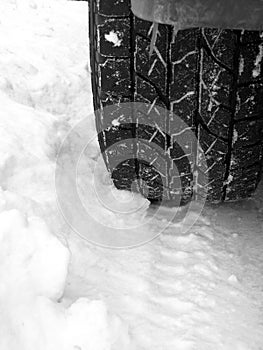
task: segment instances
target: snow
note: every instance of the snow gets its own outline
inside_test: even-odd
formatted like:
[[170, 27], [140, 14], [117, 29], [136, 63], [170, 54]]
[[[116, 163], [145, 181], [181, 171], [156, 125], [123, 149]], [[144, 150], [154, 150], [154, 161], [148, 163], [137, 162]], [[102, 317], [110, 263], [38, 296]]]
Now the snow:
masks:
[[114, 45], [112, 46], [117, 47], [121, 46], [122, 41], [123, 40], [119, 38], [120, 32], [114, 32], [113, 30], [111, 31], [107, 34], [105, 34], [105, 39], [110, 42], [114, 44]]
[[245, 61], [244, 63], [244, 57], [241, 55], [239, 66], [239, 75], [241, 76], [244, 71], [244, 65]]
[[230, 174], [227, 179], [227, 180], [224, 181], [224, 185], [229, 185], [233, 180], [233, 176]]
[[256, 58], [254, 65], [255, 66], [252, 72], [252, 74], [253, 78], [257, 78], [260, 74], [261, 70], [261, 67], [263, 55], [263, 46], [261, 43], [259, 46], [259, 52]]
[[[1, 228], [0, 233], [0, 242], [1, 286], [0, 290], [1, 310], [0, 318], [1, 328], [0, 349], [23, 349], [27, 350], [34, 349], [109, 349], [112, 340], [106, 306], [102, 301], [96, 300], [91, 301], [86, 298], [79, 299], [67, 309], [58, 303], [63, 295], [67, 276], [70, 254], [68, 249], [54, 235], [50, 233], [45, 223], [38, 217], [26, 217], [17, 210], [4, 210], [0, 215]], [[115, 323], [114, 327], [118, 326], [116, 318], [110, 321]]]
[[[68, 350], [149, 350], [190, 350], [261, 350], [263, 342], [263, 223], [262, 185], [252, 200], [204, 207], [199, 203], [179, 210], [172, 208], [153, 209], [140, 195], [117, 191], [112, 184], [101, 158], [96, 138], [88, 60], [87, 25], [87, 3], [79, 1], [9, 1], [0, 3], [0, 103], [0, 276], [0, 350], [51, 350], [55, 349]], [[108, 249], [126, 246], [133, 249]]]

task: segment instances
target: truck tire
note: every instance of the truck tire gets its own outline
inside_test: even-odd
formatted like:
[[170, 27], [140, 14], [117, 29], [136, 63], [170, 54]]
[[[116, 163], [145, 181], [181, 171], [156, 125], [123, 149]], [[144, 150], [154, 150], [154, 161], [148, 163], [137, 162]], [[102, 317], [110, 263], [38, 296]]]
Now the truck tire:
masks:
[[[159, 24], [154, 49], [150, 56], [153, 23], [135, 17], [131, 12], [130, 0], [90, 0], [89, 18], [90, 60], [92, 75], [92, 85], [99, 143], [108, 169], [117, 188], [131, 190], [136, 182], [136, 189], [140, 191], [151, 201], [178, 200], [182, 203], [193, 196], [197, 197], [200, 188], [200, 196], [204, 196], [211, 202], [234, 200], [251, 196], [260, 181], [263, 153], [263, 33], [256, 31], [226, 30], [203, 28], [196, 28], [184, 30], [174, 33], [172, 26]], [[152, 128], [134, 113], [122, 114], [117, 107], [126, 102], [141, 102], [154, 106], [159, 106], [167, 111], [166, 119], [156, 117]], [[198, 144], [191, 149], [193, 162], [170, 137], [179, 130], [168, 112], [174, 113], [194, 132]], [[151, 162], [137, 156], [146, 150], [136, 148], [136, 140], [150, 141], [164, 150], [164, 154], [148, 155], [148, 159], [157, 158], [157, 162], [165, 164], [165, 173], [158, 172]], [[134, 156], [121, 158], [127, 139], [134, 139], [134, 149], [129, 145]], [[198, 152], [201, 148], [207, 164], [206, 171], [198, 166]], [[175, 181], [170, 171], [175, 165], [178, 170], [179, 180]], [[116, 152], [112, 152], [112, 147], [115, 143], [122, 144]], [[106, 111], [109, 106], [115, 106], [110, 113]], [[197, 183], [206, 175], [206, 181]], [[155, 152], [154, 147], [146, 152]]]

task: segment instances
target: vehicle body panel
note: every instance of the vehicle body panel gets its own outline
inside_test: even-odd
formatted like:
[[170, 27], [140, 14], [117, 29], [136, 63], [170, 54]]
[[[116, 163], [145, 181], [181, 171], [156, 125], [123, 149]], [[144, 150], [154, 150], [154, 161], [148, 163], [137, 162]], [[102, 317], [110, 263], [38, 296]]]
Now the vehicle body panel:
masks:
[[178, 30], [196, 27], [206, 27], [232, 29], [263, 30], [263, 1], [261, 0], [203, 0], [132, 0], [132, 12], [138, 17], [153, 22], [168, 24], [173, 25]]

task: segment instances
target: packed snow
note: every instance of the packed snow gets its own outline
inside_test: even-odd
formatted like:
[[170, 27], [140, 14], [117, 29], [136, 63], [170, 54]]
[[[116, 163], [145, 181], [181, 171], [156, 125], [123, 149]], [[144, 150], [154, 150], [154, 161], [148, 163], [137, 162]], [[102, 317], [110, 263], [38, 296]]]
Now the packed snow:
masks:
[[[101, 158], [96, 137], [91, 94], [87, 26], [88, 2], [59, 0], [52, 1], [30, 0], [11, 0], [0, 3], [0, 212], [0, 350], [120, 350], [258, 350], [263, 349], [263, 210], [262, 184], [252, 199], [236, 203], [206, 206], [196, 203], [190, 207], [187, 217], [182, 209], [166, 208], [159, 210], [149, 207], [148, 201], [138, 195], [117, 191], [112, 184]], [[74, 191], [76, 158], [85, 146], [78, 165], [77, 179], [80, 197], [87, 214], [84, 219], [77, 209]]]

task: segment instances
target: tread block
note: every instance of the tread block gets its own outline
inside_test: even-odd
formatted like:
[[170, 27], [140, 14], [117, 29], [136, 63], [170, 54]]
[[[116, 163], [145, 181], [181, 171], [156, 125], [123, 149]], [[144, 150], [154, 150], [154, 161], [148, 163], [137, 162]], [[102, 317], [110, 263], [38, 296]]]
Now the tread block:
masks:
[[163, 183], [163, 179], [165, 182], [165, 177], [160, 176], [160, 172], [156, 171], [153, 167], [146, 164], [140, 162], [139, 164], [139, 168], [138, 173], [140, 179], [141, 185], [141, 191], [143, 195], [149, 199], [160, 200], [162, 200], [164, 194], [163, 191], [164, 186]]
[[256, 188], [258, 181], [258, 175], [260, 171], [260, 164], [255, 165], [247, 168], [241, 168], [238, 166], [234, 171], [233, 168], [230, 177], [229, 175], [226, 197], [227, 200], [234, 200], [239, 199], [246, 198], [252, 195]]
[[183, 200], [191, 198], [192, 194], [192, 183], [193, 177], [192, 172], [188, 174], [179, 176], [180, 177], [174, 176], [170, 176], [170, 181], [169, 186], [171, 199], [173, 200], [179, 198], [177, 197], [182, 197], [181, 199]]
[[[128, 100], [126, 102], [124, 98], [122, 100], [118, 101], [114, 101], [114, 104], [104, 104], [104, 107], [108, 107], [103, 109], [102, 114], [100, 117], [100, 120], [103, 121], [104, 129], [107, 129], [115, 126], [116, 127], [127, 129], [127, 127], [131, 127], [132, 122], [133, 124], [132, 113], [132, 107]], [[128, 122], [129, 123], [131, 124], [127, 126]]]
[[262, 151], [262, 146], [258, 145], [250, 148], [247, 147], [243, 148], [238, 148], [234, 149], [232, 157], [232, 161], [231, 174], [235, 172], [239, 167], [244, 168], [249, 167], [259, 161]]
[[[118, 143], [124, 141], [125, 139], [130, 140], [133, 139], [132, 134], [131, 128], [117, 127], [112, 127], [111, 129], [105, 130], [102, 131], [100, 137], [102, 142], [104, 146], [101, 151], [105, 151], [107, 148], [111, 148], [114, 150], [113, 144], [114, 146], [115, 144], [117, 148], [118, 147]], [[128, 142], [126, 142], [126, 145], [130, 144], [129, 140]], [[125, 144], [124, 142], [123, 145]], [[127, 151], [127, 146], [126, 149]]]
[[172, 73], [170, 89], [170, 95], [171, 101], [180, 101], [186, 94], [191, 96], [191, 93], [195, 92], [196, 84], [196, 72], [198, 51], [197, 50], [197, 35], [196, 31], [188, 30], [184, 30], [178, 32], [174, 42], [171, 45], [171, 53]]
[[[155, 125], [155, 123], [160, 126], [161, 130], [166, 130], [166, 114], [164, 114], [165, 106], [163, 102], [159, 96], [155, 88], [149, 83], [141, 78], [137, 76], [135, 82], [136, 80], [135, 102], [143, 102], [147, 104], [148, 111], [143, 111], [143, 113], [138, 112], [138, 118], [136, 118], [136, 122], [138, 121], [141, 125], [145, 121], [147, 125]], [[163, 107], [160, 109], [157, 107]]]
[[112, 59], [108, 59], [104, 64], [100, 66], [101, 81], [102, 91], [109, 96], [114, 96], [114, 97], [126, 95], [126, 96], [131, 95], [131, 89], [130, 66], [130, 60], [128, 59], [117, 60]]
[[241, 48], [241, 52], [239, 72], [239, 82], [240, 84], [248, 82], [251, 82], [253, 85], [253, 81], [257, 81], [257, 79], [261, 76], [262, 78], [262, 75], [260, 74], [263, 69], [263, 42], [259, 44], [254, 44], [243, 46]]
[[[116, 188], [124, 190], [136, 190], [136, 187], [132, 185], [134, 185], [137, 177], [136, 172], [135, 160], [133, 158], [129, 159], [124, 160], [126, 161], [121, 161], [115, 168], [111, 169], [110, 169], [112, 176], [113, 181], [116, 187]], [[108, 163], [109, 167], [111, 163]]]
[[[183, 95], [178, 99], [180, 100], [172, 100], [170, 103], [170, 108], [172, 113], [177, 116], [181, 118], [183, 122], [185, 122], [187, 125], [192, 126], [193, 124], [193, 113], [196, 109], [197, 102], [196, 101], [196, 97], [194, 91], [189, 91], [187, 94]], [[176, 130], [176, 122], [175, 122], [173, 117], [171, 117], [168, 122], [169, 128], [169, 134], [173, 133], [173, 130]]]
[[202, 116], [208, 128], [211, 132], [219, 137], [226, 139], [227, 139], [229, 131], [229, 125], [231, 118], [231, 112], [227, 110], [226, 110], [221, 106], [214, 105], [210, 104], [210, 98], [207, 91], [203, 91], [203, 98], [206, 102], [207, 100], [207, 105], [202, 111]]
[[163, 94], [167, 93], [166, 92], [167, 58], [167, 49], [165, 43], [160, 45], [157, 44], [158, 53], [154, 51], [150, 58], [149, 57], [150, 46], [150, 42], [145, 39], [141, 37], [137, 37], [136, 40], [135, 68], [137, 73], [139, 73], [147, 79], [149, 79], [154, 85], [158, 87]]
[[195, 73], [196, 65], [196, 55], [190, 55], [179, 64], [173, 63], [172, 72], [172, 81], [170, 91], [170, 96], [172, 100], [180, 100], [184, 95], [189, 94], [195, 91], [195, 87], [196, 81], [195, 82], [196, 71]]
[[143, 78], [143, 77], [137, 75], [135, 78], [135, 84], [136, 92], [135, 90], [136, 96], [136, 101], [138, 102], [143, 101], [141, 102], [146, 102], [150, 104], [152, 103], [159, 97], [155, 87], [149, 82], [144, 79]]
[[96, 2], [96, 7], [99, 14], [107, 16], [128, 16], [130, 13], [131, 9], [130, 0], [90, 0]]
[[[215, 137], [209, 134], [203, 129], [201, 127], [200, 134], [200, 144], [203, 151], [206, 157], [208, 181], [207, 183], [208, 197], [214, 200], [217, 198], [217, 200], [221, 199], [223, 186], [224, 186], [224, 176], [226, 169], [226, 165], [225, 161], [228, 148], [227, 144], [223, 142]], [[219, 197], [216, 196], [220, 195]]]
[[140, 142], [140, 140], [142, 140], [146, 141], [148, 143], [152, 143], [156, 145], [156, 146], [160, 148], [160, 150], [165, 150], [166, 146], [166, 137], [157, 129], [148, 125], [142, 123], [141, 126], [138, 126], [136, 132], [136, 136]]
[[121, 57], [123, 56], [128, 57], [130, 56], [130, 19], [114, 19], [110, 18], [105, 20], [103, 24], [98, 26], [98, 34], [99, 38], [98, 45], [98, 52], [102, 55], [106, 56]]
[[[148, 21], [145, 21], [137, 17], [134, 17], [134, 27], [135, 33], [136, 35], [140, 35], [144, 37], [149, 41], [151, 40], [151, 35], [150, 33], [152, 25], [152, 22]], [[157, 37], [157, 45], [164, 42], [167, 35], [167, 26], [162, 24], [159, 24], [158, 27], [158, 31], [159, 33]]]
[[208, 108], [210, 102], [216, 104], [218, 103], [221, 104], [229, 105], [230, 103], [229, 99], [231, 91], [231, 87], [233, 80], [232, 76], [222, 67], [217, 63], [204, 51], [203, 67], [202, 71], [203, 89], [209, 91], [209, 100], [203, 99], [202, 102], [204, 108]]
[[263, 118], [263, 103], [262, 105], [263, 97], [263, 85], [259, 86], [251, 85], [252, 86], [244, 87], [240, 88], [237, 95], [238, 97], [238, 101], [236, 114], [235, 119], [238, 120], [242, 118], [248, 118], [246, 117], [254, 118], [252, 117], [258, 118], [262, 116]]
[[258, 42], [263, 42], [263, 38], [262, 34], [263, 32], [255, 31], [251, 31], [245, 30], [247, 31], [244, 31], [242, 39], [242, 44], [245, 45], [252, 43], [253, 45], [255, 42], [260, 43]]
[[203, 34], [204, 38], [207, 42], [211, 50], [215, 57], [230, 68], [233, 68], [233, 57], [235, 49], [235, 35], [233, 31], [232, 30], [228, 30], [214, 29], [207, 28], [203, 30]]
[[261, 120], [257, 120], [246, 122], [245, 121], [241, 122], [235, 124], [234, 133], [233, 145], [233, 149], [240, 148], [240, 147], [252, 145], [259, 142], [263, 142], [263, 115]]
[[198, 54], [197, 43], [198, 36], [199, 30], [197, 29], [187, 29], [183, 30], [180, 30], [176, 35], [173, 42], [171, 44], [171, 61], [174, 62], [179, 61], [183, 62], [185, 57], [191, 56], [190, 52], [191, 53], [195, 54], [194, 53]]

